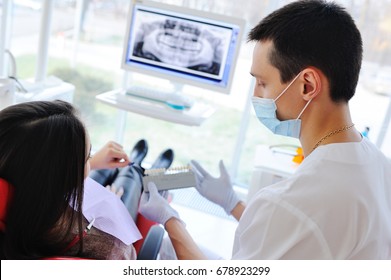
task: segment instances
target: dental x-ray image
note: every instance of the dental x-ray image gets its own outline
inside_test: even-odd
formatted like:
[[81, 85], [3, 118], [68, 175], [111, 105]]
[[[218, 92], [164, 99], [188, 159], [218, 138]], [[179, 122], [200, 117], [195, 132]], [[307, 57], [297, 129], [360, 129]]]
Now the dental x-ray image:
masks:
[[152, 63], [158, 66], [163, 67], [174, 68], [180, 71], [184, 71], [212, 78], [220, 78], [223, 74], [222, 65], [226, 65], [223, 59], [228, 51], [231, 34], [231, 30], [220, 26], [202, 23], [195, 21], [162, 15], [144, 12], [137, 15], [134, 23], [137, 27], [133, 36], [133, 44], [130, 46], [131, 50], [132, 59], [142, 62]]

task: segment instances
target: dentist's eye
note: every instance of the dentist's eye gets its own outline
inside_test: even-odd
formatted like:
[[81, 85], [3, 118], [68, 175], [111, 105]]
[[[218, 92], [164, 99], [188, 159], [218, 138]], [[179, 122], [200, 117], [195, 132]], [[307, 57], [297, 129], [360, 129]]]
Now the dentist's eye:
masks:
[[265, 87], [265, 83], [264, 83], [261, 81], [257, 80], [257, 84], [258, 86]]

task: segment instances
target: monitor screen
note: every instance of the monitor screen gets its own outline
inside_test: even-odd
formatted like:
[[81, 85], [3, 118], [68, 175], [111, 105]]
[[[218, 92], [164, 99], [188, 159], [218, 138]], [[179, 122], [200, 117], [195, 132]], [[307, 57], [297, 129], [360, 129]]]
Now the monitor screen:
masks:
[[244, 20], [185, 8], [177, 6], [172, 6], [150, 1], [137, 1], [132, 4], [130, 9], [122, 63], [124, 70], [136, 71], [165, 78], [173, 82], [193, 85], [221, 92], [229, 93], [233, 74], [241, 42], [244, 25]]

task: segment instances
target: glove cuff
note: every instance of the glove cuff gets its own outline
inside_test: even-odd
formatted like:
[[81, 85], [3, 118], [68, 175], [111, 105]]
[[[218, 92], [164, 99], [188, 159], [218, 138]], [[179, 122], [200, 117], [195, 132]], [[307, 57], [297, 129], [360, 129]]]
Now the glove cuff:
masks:
[[179, 216], [178, 212], [174, 209], [171, 207], [170, 206], [170, 211], [166, 212], [164, 216], [161, 219], [161, 223], [164, 227], [166, 223], [169, 219], [173, 218], [176, 218], [177, 219], [183, 223]]
[[240, 202], [240, 200], [236, 194], [234, 190], [232, 190], [229, 195], [225, 205], [223, 207], [227, 215], [231, 215], [232, 210], [234, 209], [236, 205]]

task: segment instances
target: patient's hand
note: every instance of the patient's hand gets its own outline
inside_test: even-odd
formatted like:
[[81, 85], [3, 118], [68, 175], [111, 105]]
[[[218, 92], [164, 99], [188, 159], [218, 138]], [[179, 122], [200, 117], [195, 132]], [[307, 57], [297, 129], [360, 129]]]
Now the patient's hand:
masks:
[[114, 168], [123, 167], [129, 164], [129, 160], [128, 156], [121, 145], [113, 141], [111, 141], [106, 144], [98, 151], [96, 152], [90, 160], [91, 169], [109, 169]]

